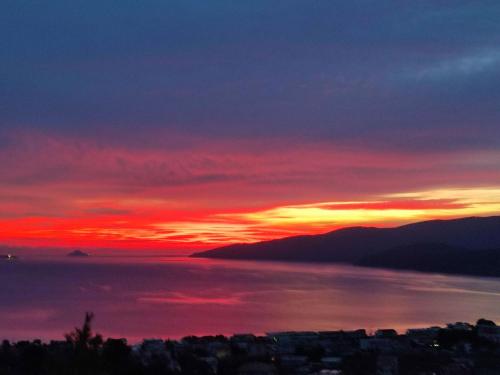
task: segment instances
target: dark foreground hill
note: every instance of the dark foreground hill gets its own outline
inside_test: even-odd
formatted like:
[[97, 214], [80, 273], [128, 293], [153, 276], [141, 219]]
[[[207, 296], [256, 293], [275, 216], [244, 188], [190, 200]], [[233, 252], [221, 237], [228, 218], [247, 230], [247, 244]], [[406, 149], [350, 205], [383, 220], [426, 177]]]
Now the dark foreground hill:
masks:
[[[322, 262], [341, 262], [371, 266], [395, 268], [403, 268], [444, 272], [500, 275], [500, 267], [490, 260], [500, 255], [500, 251], [484, 249], [500, 249], [500, 215], [491, 217], [476, 217], [448, 220], [435, 220], [416, 223], [393, 228], [357, 227], [346, 228], [319, 235], [298, 236], [250, 244], [236, 244], [194, 254], [193, 257], [236, 259]], [[449, 264], [459, 253], [464, 265], [459, 262], [451, 268]], [[489, 264], [483, 273], [480, 258]], [[475, 261], [473, 271], [472, 266], [471, 260]], [[412, 257], [405, 258], [406, 253]], [[445, 270], [449, 267], [450, 271]]]

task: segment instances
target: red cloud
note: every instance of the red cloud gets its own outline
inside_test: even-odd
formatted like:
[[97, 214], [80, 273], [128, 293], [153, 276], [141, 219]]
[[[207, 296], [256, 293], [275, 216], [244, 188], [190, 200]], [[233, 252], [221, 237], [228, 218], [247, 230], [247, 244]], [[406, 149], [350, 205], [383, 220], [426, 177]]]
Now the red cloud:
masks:
[[[383, 198], [391, 194], [423, 190], [428, 186], [476, 186], [479, 182], [500, 185], [500, 175], [492, 179], [491, 168], [499, 158], [496, 153], [467, 155], [396, 153], [346, 147], [324, 142], [295, 144], [284, 139], [273, 139], [262, 145], [249, 140], [222, 140], [205, 143], [198, 139], [183, 140], [176, 146], [173, 135], [164, 145], [159, 141], [152, 147], [121, 147], [89, 140], [25, 133], [11, 135], [5, 147], [0, 150], [0, 205], [0, 242], [14, 244], [138, 248], [187, 248], [206, 247], [231, 242], [254, 241], [301, 233], [313, 233], [352, 224], [396, 224], [423, 218], [495, 211], [497, 197], [479, 193], [475, 199], [461, 200], [460, 196], [432, 195], [414, 198]], [[405, 214], [386, 216], [389, 210], [399, 210]], [[357, 210], [365, 211], [364, 217], [352, 212]]]

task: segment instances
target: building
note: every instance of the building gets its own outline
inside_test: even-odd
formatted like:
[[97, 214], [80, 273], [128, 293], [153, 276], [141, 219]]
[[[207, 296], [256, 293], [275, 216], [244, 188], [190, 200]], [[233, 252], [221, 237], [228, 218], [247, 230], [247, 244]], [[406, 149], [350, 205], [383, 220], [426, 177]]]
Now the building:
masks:
[[277, 371], [275, 366], [271, 364], [262, 362], [249, 362], [244, 364], [238, 368], [237, 375], [276, 375]]

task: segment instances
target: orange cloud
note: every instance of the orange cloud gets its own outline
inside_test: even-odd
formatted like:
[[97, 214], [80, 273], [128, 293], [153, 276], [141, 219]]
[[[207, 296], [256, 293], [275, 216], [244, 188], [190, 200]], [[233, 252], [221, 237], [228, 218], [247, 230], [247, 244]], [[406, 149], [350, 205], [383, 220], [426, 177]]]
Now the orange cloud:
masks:
[[136, 213], [132, 211], [106, 208], [87, 212], [84, 216], [68, 218], [22, 218], [3, 220], [0, 232], [0, 240], [12, 244], [24, 244], [127, 248], [197, 249], [239, 242], [251, 242], [304, 233], [318, 233], [352, 225], [394, 225], [433, 218], [447, 218], [464, 216], [496, 214], [500, 212], [500, 188], [471, 188], [467, 189], [447, 189], [395, 194], [371, 201], [322, 202], [309, 204], [289, 205], [239, 212], [232, 211], [224, 212], [207, 210], [193, 213], [184, 211], [170, 212], [161, 210]]
[[[222, 140], [205, 143], [198, 139], [191, 139], [176, 143], [175, 137], [154, 147], [130, 148], [81, 139], [28, 133], [15, 135], [0, 151], [0, 238], [0, 243], [20, 245], [174, 249], [197, 249], [237, 242], [251, 242], [304, 233], [317, 233], [352, 225], [394, 225], [428, 219], [500, 213], [500, 174], [494, 172], [500, 164], [500, 153], [491, 151], [467, 153], [419, 154], [353, 148], [326, 142], [296, 143], [281, 139], [258, 144], [250, 140]], [[469, 188], [455, 188], [451, 186], [473, 186]], [[427, 186], [449, 186], [431, 189]], [[488, 182], [492, 187], [480, 187]]]

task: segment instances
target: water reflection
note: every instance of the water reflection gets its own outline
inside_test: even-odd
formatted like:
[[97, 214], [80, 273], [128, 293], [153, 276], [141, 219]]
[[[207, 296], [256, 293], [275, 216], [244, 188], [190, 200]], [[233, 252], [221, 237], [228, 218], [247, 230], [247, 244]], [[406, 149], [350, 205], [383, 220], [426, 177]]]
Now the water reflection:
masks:
[[11, 339], [41, 338], [45, 339], [60, 338], [82, 319], [84, 312], [90, 310], [96, 313], [96, 328], [107, 336], [122, 337], [137, 340], [147, 337], [178, 337], [190, 334], [229, 334], [237, 332], [249, 332], [260, 333], [279, 330], [313, 330], [392, 327], [402, 330], [406, 328], [439, 324], [459, 320], [474, 321], [482, 316], [500, 321], [500, 279], [463, 277], [369, 269], [338, 265], [213, 260], [181, 258], [109, 257], [93, 257], [82, 259], [22, 259], [17, 262], [0, 264], [0, 332], [3, 337]]

